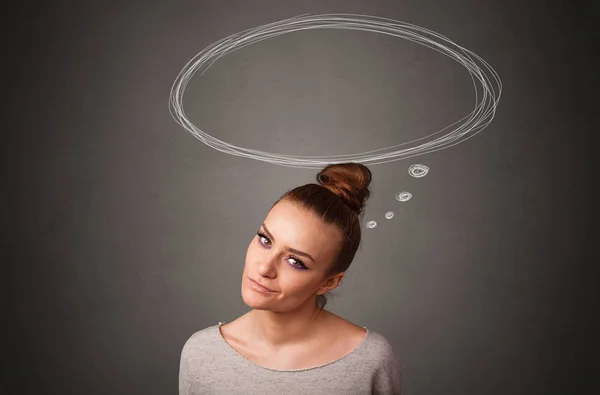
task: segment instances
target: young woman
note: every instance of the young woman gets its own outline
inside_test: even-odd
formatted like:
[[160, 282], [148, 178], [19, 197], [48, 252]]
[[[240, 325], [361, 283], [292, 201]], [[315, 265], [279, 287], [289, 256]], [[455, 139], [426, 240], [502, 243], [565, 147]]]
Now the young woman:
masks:
[[249, 245], [242, 277], [241, 292], [244, 301], [252, 310], [229, 323], [215, 325], [194, 333], [182, 348], [179, 373], [179, 395], [206, 394], [344, 394], [400, 394], [401, 386], [400, 364], [390, 343], [380, 334], [354, 324], [324, 309], [327, 293], [339, 285], [360, 244], [361, 232], [359, 217], [370, 194], [371, 173], [364, 165], [352, 163], [328, 165], [317, 176], [318, 184], [307, 184], [288, 191], [274, 204]]

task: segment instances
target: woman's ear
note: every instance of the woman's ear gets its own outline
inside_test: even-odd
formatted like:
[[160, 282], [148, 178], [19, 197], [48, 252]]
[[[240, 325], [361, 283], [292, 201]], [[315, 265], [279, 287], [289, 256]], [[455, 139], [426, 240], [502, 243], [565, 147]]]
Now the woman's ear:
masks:
[[338, 287], [341, 282], [343, 278], [345, 273], [344, 272], [333, 275], [331, 275], [321, 286], [317, 291], [317, 295], [321, 295], [329, 292]]

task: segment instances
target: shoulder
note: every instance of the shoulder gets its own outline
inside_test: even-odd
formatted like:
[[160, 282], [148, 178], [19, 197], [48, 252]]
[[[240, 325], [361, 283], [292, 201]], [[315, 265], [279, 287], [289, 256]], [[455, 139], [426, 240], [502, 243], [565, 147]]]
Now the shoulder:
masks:
[[214, 369], [216, 356], [220, 354], [218, 339], [218, 325], [214, 325], [197, 331], [191, 334], [187, 339], [182, 347], [179, 366], [179, 394], [185, 394], [200, 393], [193, 389], [201, 383], [200, 380], [207, 375]]
[[400, 360], [396, 351], [388, 339], [378, 332], [369, 331], [363, 350], [362, 357], [366, 359], [373, 368], [373, 380], [372, 385], [373, 393], [378, 394], [400, 394], [402, 383], [402, 372]]
[[397, 353], [389, 340], [383, 335], [378, 332], [367, 329], [368, 332], [365, 338], [365, 328], [354, 324], [330, 312], [330, 320], [329, 332], [334, 334], [339, 338], [346, 338], [353, 349], [357, 346], [360, 351], [360, 357], [372, 367], [384, 366], [390, 363], [395, 364], [398, 360]]
[[182, 349], [182, 354], [188, 354], [193, 353], [197, 351], [201, 348], [206, 350], [206, 347], [216, 343], [219, 339], [218, 338], [218, 325], [213, 325], [197, 331], [190, 335], [185, 342]]
[[388, 339], [383, 335], [370, 329], [366, 338], [362, 349], [364, 358], [367, 358], [377, 366], [399, 365], [399, 359], [396, 350]]
[[382, 358], [388, 358], [395, 357], [396, 353], [394, 348], [388, 339], [383, 335], [377, 332], [370, 330], [367, 337], [366, 336], [364, 348], [368, 351], [373, 355]]
[[326, 310], [324, 310], [325, 314], [327, 317], [323, 326], [326, 334], [334, 339], [340, 337], [344, 337], [353, 341], [359, 340], [360, 341], [364, 338], [365, 332], [365, 328], [357, 325], [337, 315]]

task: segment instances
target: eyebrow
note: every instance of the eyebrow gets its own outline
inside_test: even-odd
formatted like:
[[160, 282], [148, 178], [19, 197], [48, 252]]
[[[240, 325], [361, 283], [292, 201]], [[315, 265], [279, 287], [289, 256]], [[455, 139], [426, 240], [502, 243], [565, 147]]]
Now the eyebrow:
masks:
[[[291, 252], [308, 258], [315, 262], [315, 259], [309, 254], [296, 249], [292, 248], [288, 246], [285, 246], [286, 249]], [[273, 242], [275, 239], [271, 233], [269, 231], [264, 223], [263, 222], [262, 226], [265, 232]]]

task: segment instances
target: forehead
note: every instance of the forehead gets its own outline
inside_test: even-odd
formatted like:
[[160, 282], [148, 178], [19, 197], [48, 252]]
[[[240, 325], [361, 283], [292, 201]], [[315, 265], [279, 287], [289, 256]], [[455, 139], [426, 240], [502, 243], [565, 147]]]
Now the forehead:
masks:
[[341, 232], [332, 224], [326, 223], [314, 213], [296, 203], [284, 200], [281, 200], [271, 209], [264, 222], [273, 235], [277, 243], [284, 243], [290, 247], [300, 249], [312, 249], [312, 252], [317, 253], [321, 251], [327, 253], [336, 249], [341, 239]]

